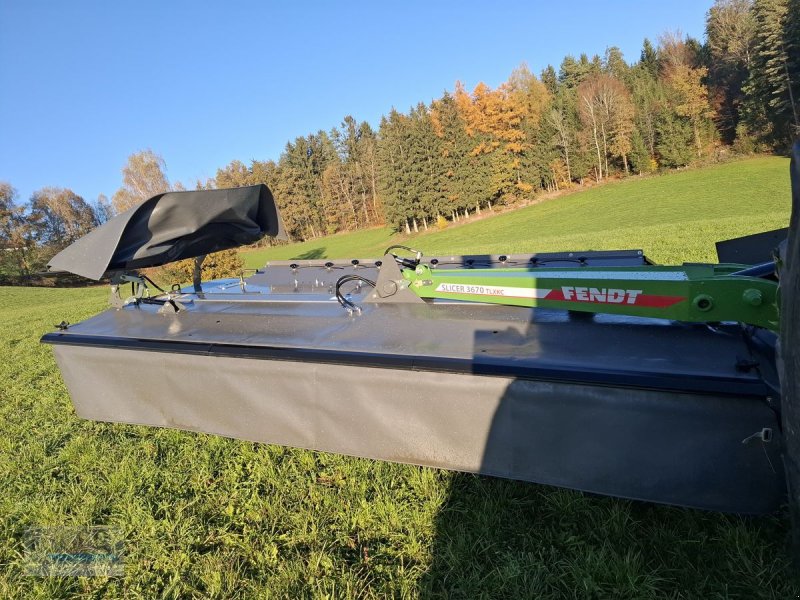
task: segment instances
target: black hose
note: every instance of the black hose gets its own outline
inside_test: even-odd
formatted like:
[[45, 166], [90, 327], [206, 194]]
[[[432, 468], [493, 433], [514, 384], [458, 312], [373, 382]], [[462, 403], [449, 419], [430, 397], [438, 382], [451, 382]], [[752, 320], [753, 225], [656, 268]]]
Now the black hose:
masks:
[[375, 282], [362, 276], [353, 274], [345, 275], [338, 279], [335, 288], [335, 294], [338, 301], [343, 307], [351, 311], [359, 312], [360, 308], [354, 303], [343, 295], [341, 291], [341, 286], [349, 282], [358, 281], [362, 282], [374, 288], [376, 286]]

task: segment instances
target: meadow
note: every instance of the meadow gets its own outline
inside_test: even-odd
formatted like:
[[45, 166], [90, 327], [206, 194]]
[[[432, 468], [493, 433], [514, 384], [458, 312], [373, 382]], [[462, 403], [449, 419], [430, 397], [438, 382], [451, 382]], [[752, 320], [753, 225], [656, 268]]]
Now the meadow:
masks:
[[[106, 308], [106, 288], [60, 289], [0, 287], [0, 598], [428, 598], [793, 598], [800, 594], [800, 583], [792, 577], [786, 552], [788, 524], [785, 512], [761, 517], [742, 517], [608, 498], [532, 484], [232, 440], [208, 435], [78, 420], [48, 347], [37, 340], [62, 320], [75, 323]], [[646, 179], [629, 179], [442, 231], [405, 237], [379, 229], [245, 253], [249, 267], [280, 258], [378, 256], [386, 245], [402, 240], [429, 252], [503, 252], [642, 247], [656, 261], [712, 260], [714, 240], [787, 225], [789, 206], [788, 161], [780, 158], [760, 158]], [[23, 537], [29, 527], [59, 525], [112, 525], [125, 533], [125, 576], [116, 578], [30, 577], [24, 573]]]

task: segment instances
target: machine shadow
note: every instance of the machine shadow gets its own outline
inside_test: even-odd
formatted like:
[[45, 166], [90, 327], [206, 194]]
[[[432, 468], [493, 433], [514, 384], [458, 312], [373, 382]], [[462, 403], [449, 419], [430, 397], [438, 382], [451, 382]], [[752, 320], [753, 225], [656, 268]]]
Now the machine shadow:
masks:
[[[747, 536], [756, 562], [782, 566], [786, 521], [785, 514], [751, 518], [588, 493], [575, 489], [593, 489], [635, 498], [636, 479], [643, 476], [635, 454], [666, 443], [662, 437], [649, 442], [641, 431], [629, 438], [628, 412], [593, 412], [593, 394], [569, 389], [569, 385], [555, 384], [543, 396], [544, 411], [524, 400], [530, 381], [514, 377], [502, 394], [487, 432], [479, 474], [459, 472], [442, 473], [450, 486], [436, 518], [429, 567], [419, 582], [419, 596], [424, 598], [665, 597], [680, 589], [725, 593], [726, 579], [742, 578], [736, 564], [723, 558], [731, 553], [731, 536]], [[569, 339], [535, 335], [538, 319], [572, 321], [575, 327], [593, 319], [584, 313], [566, 314], [553, 311], [528, 309], [529, 318], [524, 328], [503, 332], [510, 345], [541, 344], [541, 351], [571, 343]], [[498, 331], [476, 331], [472, 358], [485, 357]], [[584, 435], [594, 427], [610, 438], [617, 427], [620, 434], [610, 451], [599, 446], [597, 437]], [[744, 586], [749, 590], [770, 585], [768, 569]], [[633, 455], [631, 462], [601, 467], [615, 456]], [[617, 469], [622, 483], [596, 486], [607, 480]], [[639, 420], [629, 427], [647, 431], [650, 421]], [[675, 457], [653, 460], [656, 466], [686, 455], [677, 450]], [[540, 481], [577, 488], [556, 487], [529, 481]], [[719, 575], [709, 584], [710, 571]], [[560, 402], [571, 406], [553, 409]]]
[[326, 247], [322, 246], [321, 247], [313, 248], [299, 255], [292, 257], [291, 260], [311, 260], [323, 258], [325, 257]]

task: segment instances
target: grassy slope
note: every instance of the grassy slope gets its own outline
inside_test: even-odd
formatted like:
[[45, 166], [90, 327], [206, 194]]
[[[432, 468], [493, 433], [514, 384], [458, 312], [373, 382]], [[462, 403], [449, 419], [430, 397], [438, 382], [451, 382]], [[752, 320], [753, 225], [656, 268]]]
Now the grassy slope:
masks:
[[715, 260], [714, 241], [788, 225], [790, 195], [787, 158], [760, 157], [702, 169], [681, 172], [645, 179], [631, 178], [544, 202], [540, 204], [441, 231], [393, 237], [386, 228], [332, 236], [299, 244], [248, 252], [244, 256], [248, 267], [262, 266], [268, 260], [295, 258], [346, 257], [378, 257], [390, 243], [405, 241], [427, 253], [492, 252], [503, 253], [537, 251], [643, 248], [648, 256], [660, 263]]
[[[105, 289], [68, 290], [0, 288], [0, 540], [0, 597], [125, 597], [144, 598], [309, 596], [366, 597], [446, 595], [452, 597], [626, 598], [795, 597], [800, 591], [788, 578], [784, 545], [788, 525], [784, 515], [750, 519], [592, 496], [536, 485], [229, 440], [207, 435], [83, 421], [76, 418], [49, 349], [37, 340], [63, 318], [74, 323], [105, 307]], [[127, 539], [125, 579], [26, 578], [21, 571], [23, 533], [28, 526], [60, 524], [110, 524], [122, 527]], [[577, 196], [528, 209], [538, 220], [514, 221], [523, 211], [427, 237], [425, 247], [461, 240], [461, 250], [488, 250], [464, 244], [473, 237], [480, 244], [480, 229], [502, 220], [521, 230], [549, 219], [558, 202], [576, 202]], [[778, 226], [784, 214], [785, 196], [780, 183], [763, 199]], [[744, 162], [757, 180], [761, 170], [784, 172], [785, 161]], [[687, 173], [648, 182], [621, 183], [590, 194], [613, 194], [614, 187], [660, 184], [695, 174]], [[681, 251], [663, 240], [665, 253]], [[385, 243], [376, 236], [366, 243], [381, 246]], [[584, 223], [597, 225], [589, 214]]]

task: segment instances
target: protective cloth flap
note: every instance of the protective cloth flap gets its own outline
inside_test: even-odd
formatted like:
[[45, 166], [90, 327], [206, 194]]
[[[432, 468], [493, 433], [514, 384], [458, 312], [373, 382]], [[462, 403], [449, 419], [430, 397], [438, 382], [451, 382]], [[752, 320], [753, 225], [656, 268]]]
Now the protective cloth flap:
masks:
[[253, 243], [265, 235], [285, 239], [286, 235], [274, 198], [265, 184], [239, 188], [164, 193], [151, 198], [140, 205], [118, 215], [61, 251], [47, 264], [50, 271], [66, 271], [98, 281], [109, 271], [151, 267]]

